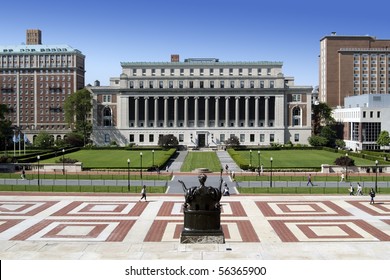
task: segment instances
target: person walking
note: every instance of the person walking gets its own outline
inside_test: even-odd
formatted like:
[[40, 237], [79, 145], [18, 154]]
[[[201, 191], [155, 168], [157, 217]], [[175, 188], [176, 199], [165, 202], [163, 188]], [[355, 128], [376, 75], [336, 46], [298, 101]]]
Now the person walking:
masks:
[[340, 182], [344, 182], [345, 181], [345, 177], [344, 173], [341, 173], [341, 178]]
[[369, 193], [370, 197], [371, 197], [370, 204], [374, 204], [375, 203], [374, 200], [375, 196], [375, 192], [373, 188], [372, 187]]
[[146, 185], [143, 185], [141, 192], [141, 196], [142, 195], [139, 201], [142, 201], [140, 200], [145, 199], [145, 201], [147, 201], [146, 194]]
[[25, 180], [25, 170], [24, 169], [22, 170], [21, 179], [24, 180]]
[[350, 186], [348, 190], [349, 190], [349, 195], [351, 196], [352, 195], [353, 197], [354, 193], [354, 189], [351, 183], [350, 182]]
[[363, 195], [362, 191], [362, 187], [358, 181], [357, 186], [357, 190], [356, 195]]
[[312, 182], [311, 175], [310, 173], [308, 176], [308, 178], [307, 187], [310, 183], [311, 186], [314, 186]]

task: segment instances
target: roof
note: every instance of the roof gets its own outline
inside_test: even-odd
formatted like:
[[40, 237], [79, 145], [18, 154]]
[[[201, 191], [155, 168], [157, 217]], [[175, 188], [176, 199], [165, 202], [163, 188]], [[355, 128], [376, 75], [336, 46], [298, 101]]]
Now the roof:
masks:
[[0, 45], [0, 54], [24, 54], [28, 53], [33, 54], [42, 54], [65, 53], [77, 53], [81, 54], [82, 53], [78, 50], [70, 46], [65, 44], [47, 45], [39, 44], [41, 45], [26, 45], [20, 44], [22, 45]]
[[283, 62], [277, 61], [246, 61], [222, 62], [218, 60], [210, 60], [200, 59], [198, 60], [192, 59], [181, 62], [121, 62], [121, 67], [151, 67], [149, 66], [157, 67], [178, 66], [178, 67], [182, 66], [183, 67], [191, 65], [192, 66], [197, 66], [201, 67], [206, 66], [216, 66], [214, 67], [223, 66], [252, 66], [256, 67], [267, 66], [283, 66]]

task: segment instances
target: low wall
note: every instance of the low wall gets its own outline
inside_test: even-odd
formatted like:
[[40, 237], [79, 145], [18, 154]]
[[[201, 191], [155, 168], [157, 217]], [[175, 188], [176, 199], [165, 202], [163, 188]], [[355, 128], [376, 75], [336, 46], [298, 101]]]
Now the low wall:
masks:
[[[324, 173], [343, 173], [347, 172], [345, 166], [323, 164], [322, 166], [321, 164], [321, 172]], [[374, 166], [349, 166], [347, 167], [348, 173], [374, 173], [376, 172], [375, 168], [377, 168]], [[384, 165], [378, 165], [378, 173], [390, 173], [390, 166]]]
[[[82, 170], [82, 163], [80, 162], [76, 162], [78, 163], [70, 164], [66, 164], [65, 162], [64, 166], [62, 163], [56, 164], [39, 164], [39, 169], [40, 171], [51, 172], [62, 172], [64, 168], [65, 170], [65, 172], [81, 172]], [[38, 169], [38, 164], [36, 164], [32, 165], [32, 171], [37, 171]]]

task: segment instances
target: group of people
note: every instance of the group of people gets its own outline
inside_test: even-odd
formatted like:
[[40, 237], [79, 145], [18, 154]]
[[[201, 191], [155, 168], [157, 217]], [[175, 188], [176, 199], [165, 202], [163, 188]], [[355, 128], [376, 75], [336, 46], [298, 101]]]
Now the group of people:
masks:
[[[351, 182], [349, 189], [348, 187], [349, 195], [353, 196], [354, 195], [358, 196], [363, 195], [362, 187], [359, 182], [357, 184], [357, 188], [356, 193], [354, 187], [353, 187]], [[374, 204], [375, 203], [374, 199], [376, 195], [374, 188], [371, 188], [369, 192], [370, 198], [370, 204]]]

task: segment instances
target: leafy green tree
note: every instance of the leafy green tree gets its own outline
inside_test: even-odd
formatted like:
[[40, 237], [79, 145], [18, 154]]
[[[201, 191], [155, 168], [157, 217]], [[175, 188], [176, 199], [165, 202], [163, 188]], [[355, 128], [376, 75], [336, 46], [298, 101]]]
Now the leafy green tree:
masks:
[[378, 137], [376, 142], [379, 146], [383, 147], [384, 146], [389, 146], [390, 142], [390, 139], [389, 132], [384, 130], [382, 131], [381, 131]]
[[83, 144], [85, 145], [92, 131], [92, 126], [88, 118], [91, 112], [93, 106], [92, 103], [92, 95], [88, 90], [84, 88], [68, 96], [65, 101], [64, 106], [65, 118], [68, 124], [73, 128], [73, 132], [77, 132], [83, 134]]
[[12, 135], [11, 121], [10, 121], [5, 118], [7, 113], [8, 113], [8, 109], [6, 105], [4, 104], [0, 104], [0, 146], [2, 150], [5, 149], [6, 146], [8, 146], [8, 143]]
[[84, 144], [83, 134], [76, 132], [70, 132], [72, 133], [67, 133], [64, 138], [64, 140], [63, 140], [66, 145], [77, 147], [82, 147]]
[[340, 139], [336, 139], [336, 143], [335, 141], [337, 147], [344, 148], [346, 145], [344, 140]]
[[335, 159], [334, 164], [341, 166], [354, 166], [355, 164], [354, 160], [347, 156], [342, 156], [340, 157]]
[[164, 148], [166, 148], [177, 147], [179, 143], [177, 137], [172, 134], [166, 134], [168, 135], [163, 135], [159, 138], [158, 143], [158, 145]]
[[325, 103], [320, 102], [316, 105], [312, 106], [313, 117], [312, 118], [313, 134], [316, 135], [320, 134], [321, 130], [321, 127], [324, 126], [330, 125], [335, 123], [335, 121], [333, 117], [332, 116], [332, 108], [330, 107]]
[[319, 136], [326, 138], [328, 141], [326, 145], [326, 146], [331, 147], [333, 147], [337, 144], [335, 144], [337, 136], [335, 131], [333, 130], [331, 126], [323, 126], [320, 131]]
[[52, 139], [49, 133], [43, 131], [39, 133], [34, 140], [34, 146], [39, 148], [46, 149], [50, 147], [52, 143]]
[[316, 146], [314, 147], [323, 146], [327, 146], [328, 142], [328, 139], [324, 137], [317, 135], [313, 135], [307, 139], [309, 140], [308, 141], [311, 146]]
[[232, 136], [230, 136], [225, 142], [226, 145], [230, 147], [236, 147], [240, 145], [240, 142], [238, 137], [234, 135]]

